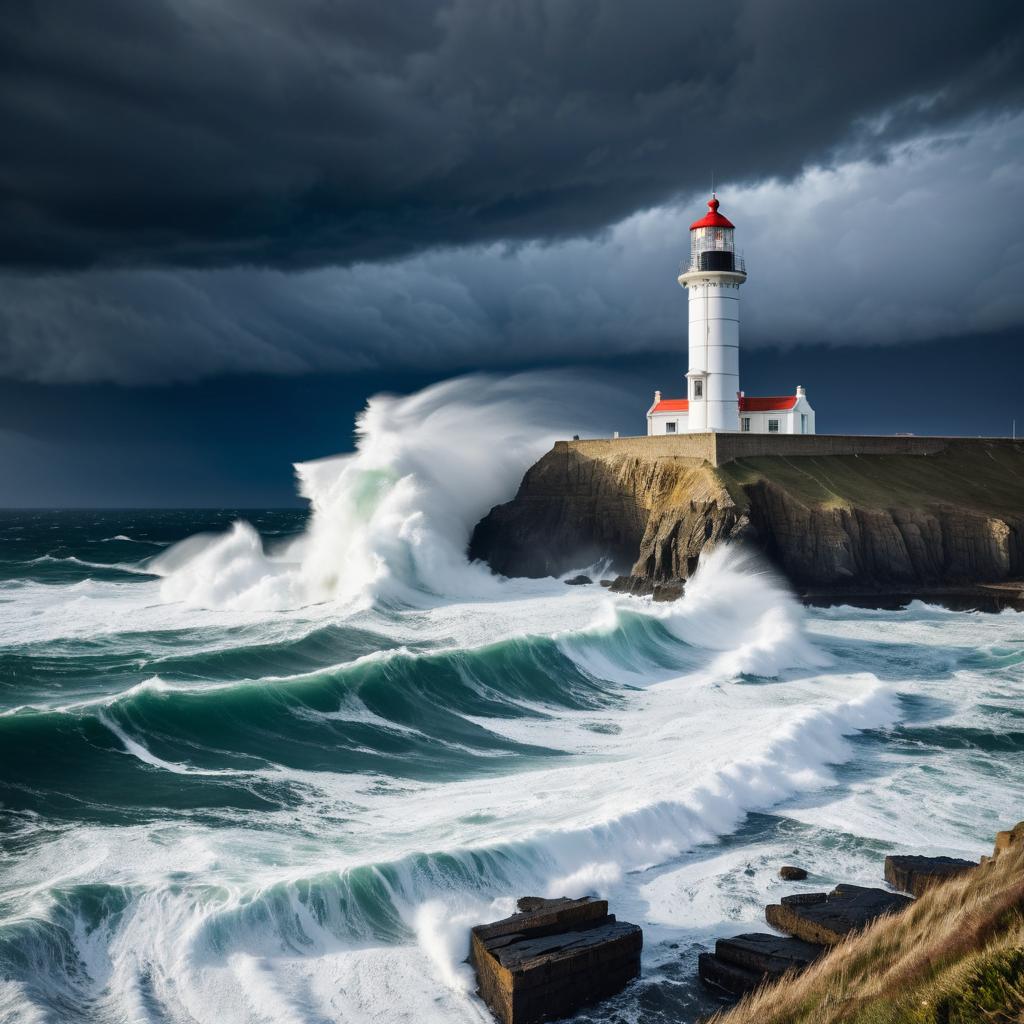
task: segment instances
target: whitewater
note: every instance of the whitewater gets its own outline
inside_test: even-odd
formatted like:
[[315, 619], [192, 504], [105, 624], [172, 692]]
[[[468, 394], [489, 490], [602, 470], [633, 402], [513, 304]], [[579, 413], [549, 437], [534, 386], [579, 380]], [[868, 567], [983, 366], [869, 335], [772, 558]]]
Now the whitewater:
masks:
[[[802, 608], [779, 577], [750, 552], [722, 547], [704, 556], [682, 599], [665, 605], [559, 580], [505, 580], [465, 558], [471, 528], [491, 506], [512, 496], [525, 468], [557, 438], [580, 430], [579, 410], [568, 416], [564, 374], [453, 380], [408, 397], [374, 396], [358, 421], [355, 453], [295, 467], [305, 510], [0, 512], [0, 1021], [201, 1024], [490, 1021], [465, 961], [470, 926], [509, 913], [520, 895], [605, 895], [621, 918], [644, 926], [643, 979], [581, 1020], [691, 1022], [718, 1004], [695, 984], [696, 956], [720, 935], [760, 929], [763, 906], [783, 893], [843, 881], [877, 884], [886, 852], [983, 854], [996, 830], [1024, 817], [1024, 616], [953, 612], [916, 603], [901, 611]], [[779, 882], [778, 866], [793, 861], [812, 872], [806, 885]]]

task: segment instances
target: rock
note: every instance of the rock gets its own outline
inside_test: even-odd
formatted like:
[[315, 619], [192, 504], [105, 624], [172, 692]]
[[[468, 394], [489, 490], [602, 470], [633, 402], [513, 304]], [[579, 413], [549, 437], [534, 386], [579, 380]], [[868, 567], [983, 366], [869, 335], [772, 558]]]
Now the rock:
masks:
[[601, 579], [599, 582], [600, 586], [607, 588], [611, 587], [614, 581], [611, 579]]
[[993, 856], [997, 856], [1014, 845], [1024, 842], [1024, 822], [1020, 822], [1010, 830], [1001, 831], [996, 834]]
[[806, 870], [796, 866], [784, 865], [779, 869], [779, 877], [784, 880], [791, 881], [798, 881], [805, 880], [808, 875]]
[[807, 942], [833, 946], [849, 934], [861, 930], [881, 916], [903, 910], [914, 901], [910, 898], [881, 889], [842, 884], [829, 893], [817, 893], [783, 897], [780, 904], [766, 906], [766, 920], [771, 926]]
[[568, 1016], [584, 1007], [616, 993], [639, 975], [643, 933], [638, 926], [617, 920], [607, 912], [607, 901], [590, 898], [550, 900], [527, 896], [518, 902], [520, 912], [499, 922], [476, 926], [471, 931], [470, 960], [476, 971], [481, 996], [502, 1024], [528, 1024]]
[[777, 979], [788, 971], [801, 971], [821, 955], [826, 948], [822, 945], [766, 933], [751, 933], [718, 940], [714, 954], [702, 953], [698, 961], [698, 971], [701, 981], [738, 996], [752, 990], [767, 980]]
[[895, 889], [919, 896], [929, 887], [978, 867], [977, 862], [949, 857], [901, 856], [886, 856], [884, 866], [884, 878]]
[[755, 989], [764, 982], [764, 976], [760, 973], [719, 959], [715, 954], [705, 952], [698, 955], [698, 976], [705, 985], [718, 989], [737, 997]]
[[580, 574], [564, 581], [569, 586], [592, 585], [593, 581], [590, 577], [582, 574]]
[[652, 599], [656, 602], [671, 602], [680, 598], [684, 592], [684, 583], [681, 581], [673, 581], [666, 583], [658, 583], [654, 585], [652, 592]]
[[[695, 455], [700, 437], [684, 439], [644, 438], [559, 443], [527, 472], [513, 501], [494, 507], [474, 530], [468, 553], [508, 576], [549, 576], [607, 557], [620, 576], [610, 589], [635, 594], [651, 594], [658, 586], [678, 585], [693, 575], [701, 553], [722, 542], [740, 540], [758, 549], [813, 601], [853, 600], [870, 604], [921, 597], [982, 607], [1019, 604], [1024, 560], [1024, 444], [993, 439], [915, 439], [927, 445], [919, 451], [885, 454], [874, 450], [880, 439], [804, 439], [807, 454], [763, 455], [716, 464]], [[833, 454], [838, 440], [846, 453]], [[901, 439], [881, 439], [891, 447]]]

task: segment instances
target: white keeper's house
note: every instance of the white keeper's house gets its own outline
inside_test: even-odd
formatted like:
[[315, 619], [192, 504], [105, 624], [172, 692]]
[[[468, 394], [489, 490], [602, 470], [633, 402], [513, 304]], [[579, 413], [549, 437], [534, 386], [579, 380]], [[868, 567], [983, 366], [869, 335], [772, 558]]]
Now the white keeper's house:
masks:
[[803, 387], [797, 386], [791, 396], [749, 397], [739, 387], [739, 288], [747, 279], [743, 258], [735, 254], [734, 225], [719, 212], [719, 202], [713, 193], [707, 214], [690, 226], [690, 259], [677, 280], [688, 292], [689, 322], [689, 367], [686, 376], [686, 397], [665, 398], [657, 390], [647, 414], [649, 436], [688, 432], [815, 433], [815, 415]]

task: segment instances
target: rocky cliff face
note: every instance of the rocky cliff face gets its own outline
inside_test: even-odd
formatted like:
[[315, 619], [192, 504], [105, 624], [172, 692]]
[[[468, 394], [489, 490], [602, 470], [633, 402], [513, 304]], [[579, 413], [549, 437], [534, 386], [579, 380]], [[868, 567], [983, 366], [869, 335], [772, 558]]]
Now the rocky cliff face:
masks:
[[586, 446], [558, 445], [528, 471], [514, 500], [491, 511], [474, 531], [469, 553], [504, 575], [556, 575], [606, 556], [629, 579], [621, 584], [639, 592], [688, 578], [702, 550], [723, 540], [742, 540], [762, 550], [797, 586], [805, 590], [904, 591], [1024, 579], [1024, 445], [995, 441], [949, 442], [941, 453], [930, 455], [834, 455], [736, 460], [718, 468], [698, 459], [666, 455], [653, 447], [648, 455], [635, 439], [619, 450], [611, 443], [597, 454]]

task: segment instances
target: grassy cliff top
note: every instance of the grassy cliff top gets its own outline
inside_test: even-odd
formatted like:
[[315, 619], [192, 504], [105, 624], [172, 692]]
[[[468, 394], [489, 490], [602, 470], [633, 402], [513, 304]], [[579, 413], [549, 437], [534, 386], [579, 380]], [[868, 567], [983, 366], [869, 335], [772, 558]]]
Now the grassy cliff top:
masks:
[[984, 512], [1024, 512], [1024, 447], [1006, 445], [980, 446], [951, 444], [946, 450], [934, 455], [838, 455], [764, 456], [734, 460], [717, 469], [736, 504], [743, 509], [747, 503], [743, 486], [766, 480], [781, 487], [807, 507], [832, 507], [919, 508], [931, 505], [952, 505]]
[[838, 946], [800, 976], [760, 990], [714, 1019], [714, 1024], [1010, 1024], [1024, 1020], [1024, 844], [1017, 843], [980, 868], [927, 891], [902, 915], [884, 918]]

